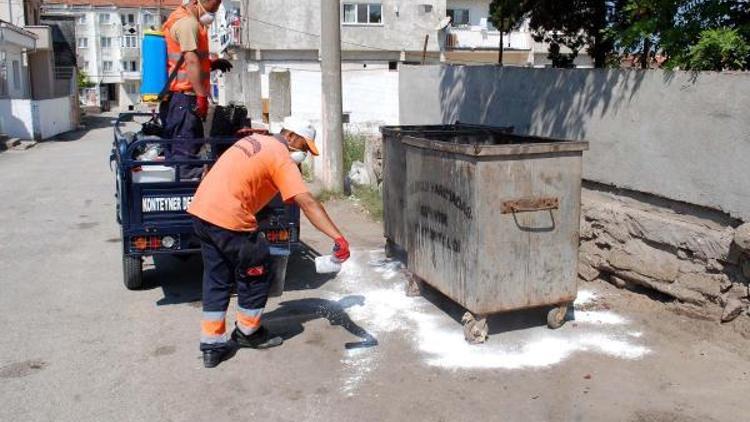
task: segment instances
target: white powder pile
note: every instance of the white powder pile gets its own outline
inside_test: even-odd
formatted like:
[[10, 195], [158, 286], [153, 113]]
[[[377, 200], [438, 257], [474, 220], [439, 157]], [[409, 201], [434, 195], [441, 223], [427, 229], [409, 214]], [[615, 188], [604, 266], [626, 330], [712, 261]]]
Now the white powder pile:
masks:
[[[511, 369], [544, 367], [557, 364], [578, 352], [598, 353], [621, 359], [637, 359], [651, 352], [648, 348], [635, 342], [643, 333], [626, 329], [631, 323], [628, 319], [610, 311], [575, 311], [575, 328], [571, 323], [556, 331], [543, 326], [491, 335], [487, 343], [480, 345], [470, 345], [464, 340], [462, 326], [440, 310], [422, 298], [410, 298], [405, 295], [405, 281], [400, 272], [401, 265], [378, 256], [379, 252], [371, 252], [367, 267], [351, 263], [339, 275], [340, 284], [334, 299], [351, 294], [365, 296], [364, 305], [347, 309], [350, 318], [381, 341], [382, 347], [384, 335], [397, 334], [413, 341], [415, 348], [424, 355], [424, 361], [430, 365], [454, 369], [462, 368], [466, 369], [495, 368]], [[361, 381], [377, 364], [374, 347], [349, 351], [342, 361], [350, 374], [343, 387], [344, 392], [351, 393]], [[597, 294], [588, 290], [580, 290], [574, 305], [578, 308], [595, 300]], [[389, 288], [380, 287], [385, 279]]]

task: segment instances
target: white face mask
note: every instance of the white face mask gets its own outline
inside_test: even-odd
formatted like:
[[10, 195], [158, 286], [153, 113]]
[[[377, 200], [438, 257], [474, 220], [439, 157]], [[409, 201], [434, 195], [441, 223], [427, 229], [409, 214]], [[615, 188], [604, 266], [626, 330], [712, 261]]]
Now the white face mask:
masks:
[[213, 22], [215, 19], [215, 13], [208, 12], [203, 5], [201, 1], [202, 0], [199, 0], [198, 3], [200, 7], [203, 11], [204, 13], [199, 17], [199, 21], [202, 25], [206, 26], [210, 26]]
[[307, 157], [307, 153], [302, 151], [293, 151], [291, 152], [290, 153], [290, 157], [296, 164], [300, 164], [305, 161]]
[[207, 12], [200, 16], [199, 21], [202, 25], [206, 26], [210, 26], [213, 23], [215, 19], [215, 14]]

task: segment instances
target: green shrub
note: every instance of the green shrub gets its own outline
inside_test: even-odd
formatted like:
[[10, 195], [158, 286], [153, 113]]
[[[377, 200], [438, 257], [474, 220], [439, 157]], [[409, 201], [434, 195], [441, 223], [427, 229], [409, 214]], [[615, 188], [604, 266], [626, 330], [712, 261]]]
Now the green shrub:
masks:
[[699, 71], [703, 70], [707, 71], [740, 70], [745, 69], [748, 64], [748, 56], [750, 52], [750, 46], [737, 30], [726, 28], [703, 30], [697, 44], [691, 46], [685, 58], [681, 60], [686, 69]]
[[344, 170], [345, 174], [348, 174], [354, 161], [359, 161], [364, 162], [366, 138], [364, 135], [349, 132], [345, 132], [344, 137], [343, 153], [344, 155]]

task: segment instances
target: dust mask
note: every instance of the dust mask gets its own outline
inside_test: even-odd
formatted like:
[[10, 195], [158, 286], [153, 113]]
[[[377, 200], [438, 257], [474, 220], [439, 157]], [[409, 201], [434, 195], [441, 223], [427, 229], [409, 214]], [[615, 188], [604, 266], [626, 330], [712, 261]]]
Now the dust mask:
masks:
[[203, 12], [199, 18], [199, 22], [203, 25], [205, 26], [209, 26], [214, 22], [215, 18], [215, 13], [208, 12], [203, 5], [201, 0], [199, 0], [198, 3]]
[[290, 157], [296, 164], [300, 164], [305, 161], [307, 157], [307, 153], [302, 151], [293, 151], [291, 152], [290, 153]]

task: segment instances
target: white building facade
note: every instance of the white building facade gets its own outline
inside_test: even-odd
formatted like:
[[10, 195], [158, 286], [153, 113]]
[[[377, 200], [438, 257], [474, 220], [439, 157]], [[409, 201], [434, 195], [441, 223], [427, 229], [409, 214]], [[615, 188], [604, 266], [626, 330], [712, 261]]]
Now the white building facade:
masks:
[[60, 14], [69, 14], [77, 17], [76, 41], [79, 69], [86, 74], [93, 87], [83, 89], [81, 93], [81, 103], [88, 106], [100, 106], [104, 109], [132, 110], [140, 101], [141, 69], [141, 42], [145, 31], [159, 29], [163, 21], [180, 1], [162, 1], [159, 8], [157, 2], [137, 0], [115, 0], [105, 6], [98, 2], [89, 4], [64, 0], [60, 2], [45, 3], [44, 11]]
[[[486, 64], [498, 62], [500, 33], [488, 22], [490, 0], [342, 0], [340, 10], [342, 45], [342, 65], [344, 121], [355, 129], [376, 132], [379, 125], [399, 124], [398, 69], [401, 64], [436, 63]], [[251, 0], [236, 2], [226, 0], [211, 32], [215, 51], [227, 50], [235, 62], [235, 72], [225, 75], [214, 75], [213, 85], [220, 103], [238, 102], [246, 104], [253, 119], [273, 123], [291, 115], [319, 122], [321, 105], [320, 43], [320, 19], [319, 0]], [[504, 65], [543, 67], [548, 65], [546, 45], [535, 43], [526, 21], [515, 30], [503, 35]]]

